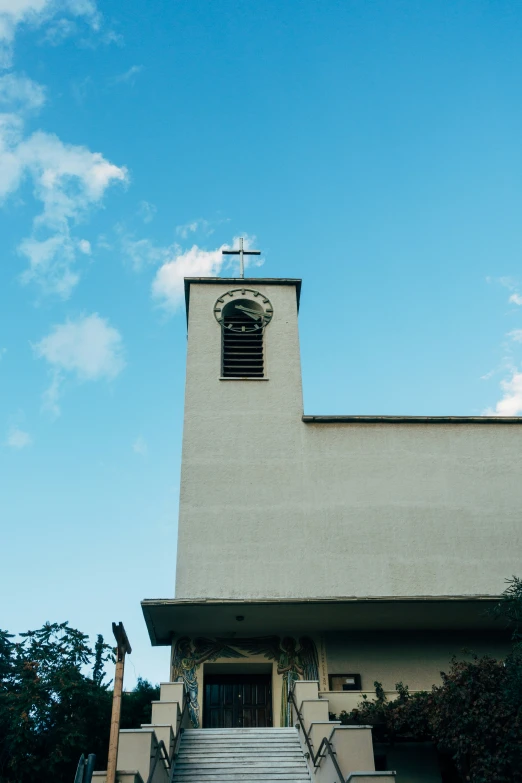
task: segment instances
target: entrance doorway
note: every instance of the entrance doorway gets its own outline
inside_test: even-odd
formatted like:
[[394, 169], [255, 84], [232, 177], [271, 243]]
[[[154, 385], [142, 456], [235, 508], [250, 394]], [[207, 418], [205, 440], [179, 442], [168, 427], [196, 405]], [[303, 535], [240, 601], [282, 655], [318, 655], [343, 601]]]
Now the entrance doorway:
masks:
[[207, 674], [204, 680], [203, 728], [227, 728], [272, 727], [272, 707], [271, 674]]

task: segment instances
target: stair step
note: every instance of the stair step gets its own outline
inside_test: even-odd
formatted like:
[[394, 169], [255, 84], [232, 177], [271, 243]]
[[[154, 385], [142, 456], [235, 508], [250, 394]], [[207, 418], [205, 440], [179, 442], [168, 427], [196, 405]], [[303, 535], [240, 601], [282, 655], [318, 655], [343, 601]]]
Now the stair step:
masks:
[[245, 770], [239, 770], [235, 773], [219, 773], [213, 772], [206, 774], [197, 773], [196, 775], [192, 773], [182, 774], [174, 774], [173, 781], [218, 781], [221, 783], [228, 783], [228, 781], [251, 781], [255, 780], [266, 781], [305, 781], [305, 783], [310, 783], [310, 778], [305, 776], [307, 773], [303, 771], [296, 773], [276, 773], [272, 770], [267, 772], [263, 771], [258, 773]]
[[235, 728], [233, 729], [216, 729], [188, 730], [183, 733], [179, 750], [174, 769], [173, 783], [265, 783], [311, 783], [310, 773], [301, 746], [297, 730], [293, 728], [274, 729], [270, 728]]
[[204, 761], [205, 763], [210, 762], [221, 764], [224, 760], [233, 763], [247, 763], [251, 761], [259, 760], [259, 758], [268, 759], [274, 762], [281, 760], [298, 760], [302, 759], [302, 752], [298, 750], [283, 754], [277, 754], [270, 752], [263, 754], [258, 754], [249, 752], [239, 753], [232, 751], [228, 753], [217, 754], [213, 753], [209, 754], [197, 753], [186, 754], [182, 753], [177, 756], [177, 763], [194, 763]]
[[[206, 762], [202, 759], [198, 762], [190, 763], [176, 762], [176, 768], [180, 771], [192, 770], [199, 769], [203, 770], [214, 769], [222, 769], [226, 767], [233, 767], [238, 766], [231, 761], [226, 764], [216, 764], [216, 762]], [[242, 766], [247, 766], [250, 768], [255, 768], [259, 767], [268, 768], [275, 766], [279, 768], [299, 768], [299, 761], [273, 760], [266, 761], [260, 760], [258, 761], [249, 761], [248, 764], [243, 763]]]

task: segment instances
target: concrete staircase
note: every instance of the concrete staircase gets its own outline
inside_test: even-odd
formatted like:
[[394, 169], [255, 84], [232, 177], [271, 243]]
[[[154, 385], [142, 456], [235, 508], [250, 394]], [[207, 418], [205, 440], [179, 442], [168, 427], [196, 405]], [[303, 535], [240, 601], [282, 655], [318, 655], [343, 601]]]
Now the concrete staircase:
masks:
[[272, 783], [287, 781], [294, 783], [310, 783], [311, 779], [307, 763], [299, 739], [297, 730], [293, 728], [235, 728], [233, 729], [209, 729], [185, 731], [182, 736], [179, 753], [176, 759], [173, 779], [173, 783], [233, 783], [237, 781]]

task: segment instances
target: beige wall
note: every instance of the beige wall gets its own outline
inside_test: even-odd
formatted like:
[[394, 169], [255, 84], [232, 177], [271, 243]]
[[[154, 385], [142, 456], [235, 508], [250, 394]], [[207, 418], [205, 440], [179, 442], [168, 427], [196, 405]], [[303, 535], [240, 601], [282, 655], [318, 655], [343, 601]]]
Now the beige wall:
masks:
[[464, 633], [434, 632], [358, 632], [354, 633], [325, 634], [328, 670], [329, 674], [360, 673], [362, 690], [373, 691], [375, 680], [380, 681], [386, 691], [393, 691], [397, 682], [401, 681], [412, 690], [430, 689], [433, 684], [441, 684], [440, 671], [448, 671], [453, 654], [461, 659], [467, 656], [461, 652], [465, 648], [480, 656], [487, 654], [502, 659], [509, 652], [510, 645], [507, 638], [504, 642], [490, 632], [486, 633], [468, 631]]
[[520, 571], [522, 486], [522, 426], [495, 424], [307, 424], [302, 422], [302, 397], [295, 289], [291, 286], [260, 284], [256, 287], [273, 301], [274, 318], [266, 330], [266, 365], [269, 381], [219, 381], [221, 333], [212, 311], [217, 296], [238, 285], [224, 281], [214, 284], [192, 284], [191, 288], [176, 591], [176, 598], [219, 597], [230, 598], [498, 594], [504, 587], [504, 578]]

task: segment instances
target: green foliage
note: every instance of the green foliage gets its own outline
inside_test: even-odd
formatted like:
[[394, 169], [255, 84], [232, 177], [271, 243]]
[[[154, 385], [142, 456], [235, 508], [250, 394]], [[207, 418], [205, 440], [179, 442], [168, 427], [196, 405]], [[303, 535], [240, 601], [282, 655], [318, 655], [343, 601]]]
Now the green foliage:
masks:
[[160, 694], [160, 690], [159, 686], [152, 686], [148, 681], [138, 678], [138, 682], [132, 692], [125, 693], [122, 701], [121, 724], [121, 728], [134, 728], [138, 727], [143, 723], [150, 723], [151, 719], [151, 701], [159, 699]]
[[513, 576], [511, 579], [506, 580], [508, 585], [494, 611], [496, 617], [505, 621], [508, 627], [512, 628], [512, 637], [515, 646], [522, 643], [522, 579]]
[[[56, 624], [47, 623], [40, 629], [21, 634], [19, 642], [13, 642], [13, 636], [0, 630], [0, 783], [28, 783], [37, 780], [41, 783], [71, 783], [81, 753], [97, 753], [97, 769], [104, 769], [106, 765], [112, 697], [112, 693], [104, 682], [104, 664], [114, 659], [112, 650], [99, 635], [93, 651], [86, 635], [69, 627], [68, 623]], [[122, 709], [133, 720], [139, 716], [138, 722], [150, 722], [151, 711], [149, 699], [148, 712], [145, 703], [146, 697], [157, 692], [150, 684], [140, 680], [134, 692], [124, 695]], [[92, 678], [87, 674], [92, 665]]]
[[374, 727], [374, 738], [378, 741], [393, 742], [399, 740], [421, 741], [432, 740], [441, 753], [450, 757], [462, 779], [471, 783], [522, 783], [522, 580], [514, 578], [508, 581], [508, 586], [494, 613], [506, 620], [513, 632], [513, 649], [503, 662], [487, 656], [464, 661], [453, 659], [448, 673], [441, 673], [442, 683], [428, 692], [409, 693], [408, 688], [401, 683], [396, 684], [397, 696], [394, 700], [388, 700], [380, 683], [375, 682], [376, 696], [374, 700], [365, 699], [350, 713], [342, 712], [339, 718], [344, 725], [369, 724]]

